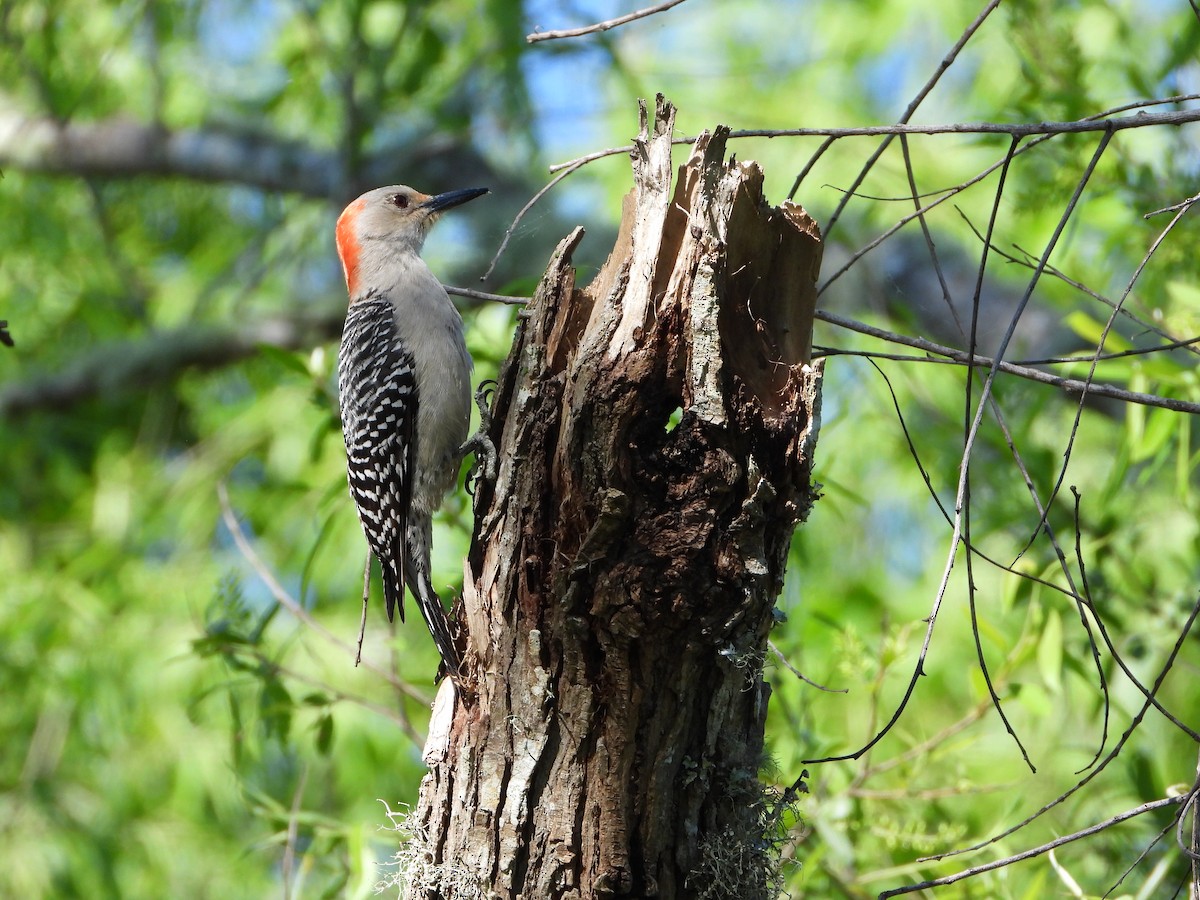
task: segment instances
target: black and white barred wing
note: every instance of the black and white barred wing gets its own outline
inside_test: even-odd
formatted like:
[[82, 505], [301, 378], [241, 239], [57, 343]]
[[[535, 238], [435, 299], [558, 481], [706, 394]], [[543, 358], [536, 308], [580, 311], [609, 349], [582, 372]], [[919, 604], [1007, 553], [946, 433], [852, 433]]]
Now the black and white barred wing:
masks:
[[338, 368], [341, 417], [347, 453], [349, 487], [370, 549], [381, 562], [388, 619], [392, 619], [397, 605], [403, 621], [404, 544], [415, 463], [415, 425], [418, 401], [413, 359], [398, 337], [392, 304], [379, 295], [371, 295], [350, 305], [345, 325]]

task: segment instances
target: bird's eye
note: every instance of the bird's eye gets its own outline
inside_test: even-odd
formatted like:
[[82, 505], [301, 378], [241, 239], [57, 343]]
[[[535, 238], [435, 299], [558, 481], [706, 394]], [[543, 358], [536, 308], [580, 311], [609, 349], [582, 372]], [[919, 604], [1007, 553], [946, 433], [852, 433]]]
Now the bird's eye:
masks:
[[406, 209], [409, 205], [409, 198], [403, 194], [394, 194], [391, 199], [393, 204], [400, 209]]

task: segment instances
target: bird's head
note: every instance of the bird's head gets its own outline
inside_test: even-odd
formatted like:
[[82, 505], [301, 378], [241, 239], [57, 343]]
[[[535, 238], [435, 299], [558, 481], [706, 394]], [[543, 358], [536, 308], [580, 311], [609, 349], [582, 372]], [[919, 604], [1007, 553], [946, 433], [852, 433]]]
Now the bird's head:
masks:
[[375, 189], [363, 194], [346, 207], [338, 219], [336, 230], [337, 250], [344, 269], [348, 290], [352, 298], [358, 293], [358, 281], [365, 262], [378, 263], [382, 257], [408, 254], [419, 255], [429, 228], [442, 212], [487, 193], [487, 188], [474, 188], [427, 195], [402, 184]]

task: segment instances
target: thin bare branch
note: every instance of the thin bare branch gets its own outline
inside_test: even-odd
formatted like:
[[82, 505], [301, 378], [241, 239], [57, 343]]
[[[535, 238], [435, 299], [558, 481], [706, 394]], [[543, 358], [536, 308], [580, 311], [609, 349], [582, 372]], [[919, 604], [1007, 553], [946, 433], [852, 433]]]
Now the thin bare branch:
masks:
[[884, 761], [866, 768], [855, 780], [856, 784], [861, 784], [872, 778], [898, 767], [906, 762], [914, 761], [942, 745], [950, 738], [970, 727], [984, 716], [991, 703], [986, 700], [980, 702], [964, 716], [923, 741]]
[[[1153, 839], [1145, 843], [1138, 855], [1125, 869], [1121, 875], [1100, 898], [1100, 900], [1107, 900], [1117, 889], [1129, 874], [1133, 872], [1144, 859], [1151, 854], [1166, 834], [1172, 830], [1174, 822], [1168, 822]], [[1164, 865], [1169, 865], [1171, 861], [1169, 857], [1163, 856], [1159, 862], [1159, 872]], [[1143, 886], [1143, 892], [1141, 896], [1145, 896], [1145, 888], [1153, 879], [1153, 872], [1151, 877]]]
[[978, 354], [972, 357], [965, 351], [925, 339], [892, 332], [823, 310], [818, 309], [815, 314], [816, 318], [827, 323], [892, 343], [908, 346], [941, 356], [959, 363], [988, 368], [996, 367], [998, 371], [1060, 388], [1071, 394], [1087, 392], [1092, 397], [1104, 397], [1125, 402], [1195, 414], [1200, 413], [1200, 403], [1186, 401], [1126, 390], [1105, 384], [1089, 384], [1085, 381], [1069, 378], [999, 359]]
[[[1200, 356], [1200, 350], [1193, 346], [1200, 338], [1177, 340], [1169, 333], [1149, 322], [1142, 319], [1122, 306], [1119, 310], [1120, 315], [1144, 330], [1162, 338], [1169, 343], [1158, 347], [1134, 349], [1117, 353], [1101, 354], [1100, 359], [1114, 359], [1122, 356], [1176, 349], [1183, 349]], [[1074, 279], [1048, 263], [1044, 272], [1112, 309], [1118, 309], [1118, 304], [1084, 283]], [[1035, 264], [1034, 256], [1017, 244], [1013, 247], [1024, 256], [1020, 257], [1007, 252], [993, 244], [990, 251], [1013, 263], [1032, 269]], [[1048, 364], [1071, 361], [1076, 362], [1090, 362], [1094, 357], [1094, 353], [1089, 355], [1070, 358], [1047, 358], [1036, 360], [1021, 360], [1024, 365]], [[960, 216], [979, 240], [983, 241], [984, 237], [965, 213], [956, 207]], [[1183, 205], [1178, 203], [1173, 209]]]
[[360, 625], [355, 652], [355, 667], [360, 666], [362, 657], [362, 650], [367, 622], [370, 592], [370, 579], [372, 558], [373, 554], [368, 550], [365, 557], [363, 581], [362, 609], [360, 619]]
[[[965, 361], [910, 354], [890, 353], [836, 348], [814, 345], [814, 357], [852, 356], [871, 359], [954, 366], [966, 365]], [[1158, 346], [1137, 348], [1100, 354], [1099, 361], [1111, 361], [1181, 349], [1197, 353], [1196, 345], [1200, 343], [1200, 335], [1189, 339], [1173, 340]], [[1095, 357], [1091, 354], [1018, 359], [1013, 361], [1014, 365], [1026, 367], [1035, 366], [1088, 364]]]
[[[1131, 276], [1119, 300], [1108, 317], [1091, 358], [1088, 375], [1085, 381], [1085, 389], [1081, 393], [1057, 478], [1047, 503], [1047, 509], [1043, 513], [1030, 539], [1031, 544], [1039, 529], [1045, 525], [1049, 507], [1054, 501], [1064, 482], [1076, 436], [1082, 417], [1086, 396], [1090, 391], [1104, 346], [1120, 312], [1138, 280], [1155, 253], [1181, 219], [1190, 209], [1194, 201], [1189, 201], [1179, 207], [1171, 220], [1156, 237]], [[1043, 256], [1041, 268], [1045, 261]], [[1035, 269], [1035, 278], [1038, 273]]]
[[[901, 135], [900, 140], [903, 159], [911, 196], [922, 231], [922, 235], [940, 287], [943, 301], [960, 335], [967, 340], [969, 353], [974, 354], [977, 348], [977, 332], [981, 294], [987, 263], [987, 243], [981, 256], [973, 296], [969, 336], [964, 329], [947, 284], [932, 234], [921, 208], [921, 197], [912, 163], [908, 137]], [[978, 664], [993, 706], [1006, 730], [1012, 738], [1027, 766], [1036, 774], [1036, 769], [1025, 746], [1004, 710], [1000, 697], [994, 685], [984, 649], [978, 619], [977, 591], [974, 573], [974, 562], [977, 551], [971, 536], [971, 495], [969, 481], [962, 503], [962, 543], [967, 549], [965, 561], [969, 613]], [[994, 395], [988, 398], [988, 403], [1006, 438], [1012, 456], [1030, 488], [1032, 484]], [[1003, 193], [1004, 174], [996, 191], [988, 231], [994, 227]], [[968, 368], [965, 392], [964, 428], [968, 425], [973, 368]], [[932, 495], [936, 497], [924, 466], [917, 460], [918, 468]], [[917, 459], [915, 447], [902, 420], [902, 424], [913, 458]], [[953, 524], [937, 497], [938, 509]], [[901, 415], [900, 406], [892, 393], [897, 414]], [[1016, 149], [1015, 141], [1006, 160], [1010, 160]]]
[[846, 694], [849, 693], [849, 689], [836, 689], [824, 686], [810, 679], [801, 672], [790, 662], [786, 656], [773, 642], [769, 640], [768, 645], [769, 649], [774, 653], [782, 665], [797, 678], [813, 687], [825, 692]]
[[[963, 123], [918, 125], [906, 124], [837, 128], [763, 129], [736, 130], [729, 133], [730, 139], [793, 137], [876, 137], [905, 135], [978, 134], [1005, 135], [1016, 138], [1077, 133], [1088, 133], [1157, 126], [1178, 126], [1200, 121], [1200, 108], [1159, 113], [1139, 113], [1133, 116], [1114, 118], [1089, 118], [1064, 122], [1016, 123]], [[629, 153], [635, 148], [631, 145], [606, 149], [550, 166], [548, 171], [555, 172], [610, 156]], [[696, 136], [674, 138], [672, 144], [693, 144]]]
[[526, 305], [531, 298], [525, 297], [502, 295], [448, 285], [444, 285], [445, 290], [450, 294], [484, 302], [496, 302], [509, 305]]
[[1196, 194], [1178, 203], [1146, 213], [1142, 218], [1148, 219], [1154, 216], [1170, 212], [1184, 210], [1189, 207], [1200, 201], [1200, 194]]
[[[887, 358], [886, 355], [854, 353], [846, 355], [861, 355], [868, 359], [883, 379], [889, 392], [899, 425], [905, 438], [908, 450], [927, 489], [930, 499], [942, 516], [947, 525], [953, 526], [953, 520], [933, 485], [927, 469], [922, 462], [899, 402], [890, 380], [880, 367], [874, 364], [874, 358]], [[999, 561], [986, 553], [964, 536], [963, 544], [971, 556], [977, 557], [992, 567], [1076, 600], [1081, 598], [1074, 591], [1027, 572], [1019, 571], [1013, 566]], [[902, 361], [920, 361], [945, 364], [956, 364], [952, 361], [913, 357], [902, 357]]]
[[[913, 696], [918, 680], [923, 674], [938, 615], [946, 593], [962, 537], [964, 497], [967, 491], [972, 451], [1003, 356], [1014, 334], [1018, 320], [1033, 294], [1041, 270], [1064, 230], [1112, 137], [1112, 133], [1107, 131], [1100, 141], [1064, 210], [1025, 292], [1014, 312], [1008, 328], [999, 345], [996, 356], [983, 384], [973, 420], [966, 435], [960, 464], [952, 535], [947, 552], [947, 558], [927, 622], [925, 636], [909, 682], [889, 721], [866, 743], [854, 752], [812, 760], [803, 760], [804, 764], [860, 758], [874, 746], [895, 726]], [[1014, 137], [1007, 154], [996, 194], [996, 208], [1002, 194], [1009, 163], [1016, 153], [1017, 141]], [[989, 242], [992, 228], [989, 224]]]
[[526, 41], [530, 44], [542, 41], [576, 37], [594, 33], [599, 33], [642, 18], [665, 11], [683, 2], [683, 0], [667, 0], [665, 2], [605, 21], [591, 25], [572, 29], [555, 30], [540, 32], [534, 32], [526, 36]]
[[828, 137], [811, 156], [794, 181], [792, 187], [787, 196], [787, 200], [793, 200], [801, 184], [815, 165], [825, 153], [834, 143], [836, 138], [832, 137]]

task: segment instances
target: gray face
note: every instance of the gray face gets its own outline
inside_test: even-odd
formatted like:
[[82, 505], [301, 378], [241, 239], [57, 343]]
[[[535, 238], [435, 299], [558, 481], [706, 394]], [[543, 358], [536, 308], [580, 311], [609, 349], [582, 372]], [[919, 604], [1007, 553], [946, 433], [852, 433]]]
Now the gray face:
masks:
[[337, 247], [345, 271], [348, 289], [352, 297], [357, 293], [359, 274], [365, 271], [378, 271], [380, 266], [386, 265], [389, 256], [419, 254], [429, 227], [446, 210], [486, 193], [487, 189], [478, 188], [452, 191], [430, 196], [403, 185], [392, 185], [367, 192], [351, 203], [339, 217], [336, 230]]
[[347, 211], [355, 210], [359, 240], [384, 239], [391, 237], [421, 240], [439, 211], [428, 204], [432, 197], [405, 185], [394, 185], [376, 189], [364, 194], [349, 207]]
[[450, 191], [435, 195], [427, 195], [405, 185], [394, 185], [376, 189], [365, 194], [351, 205], [351, 209], [362, 203], [358, 213], [360, 239], [383, 237], [392, 234], [411, 232], [422, 236], [441, 213], [488, 192], [485, 187]]

